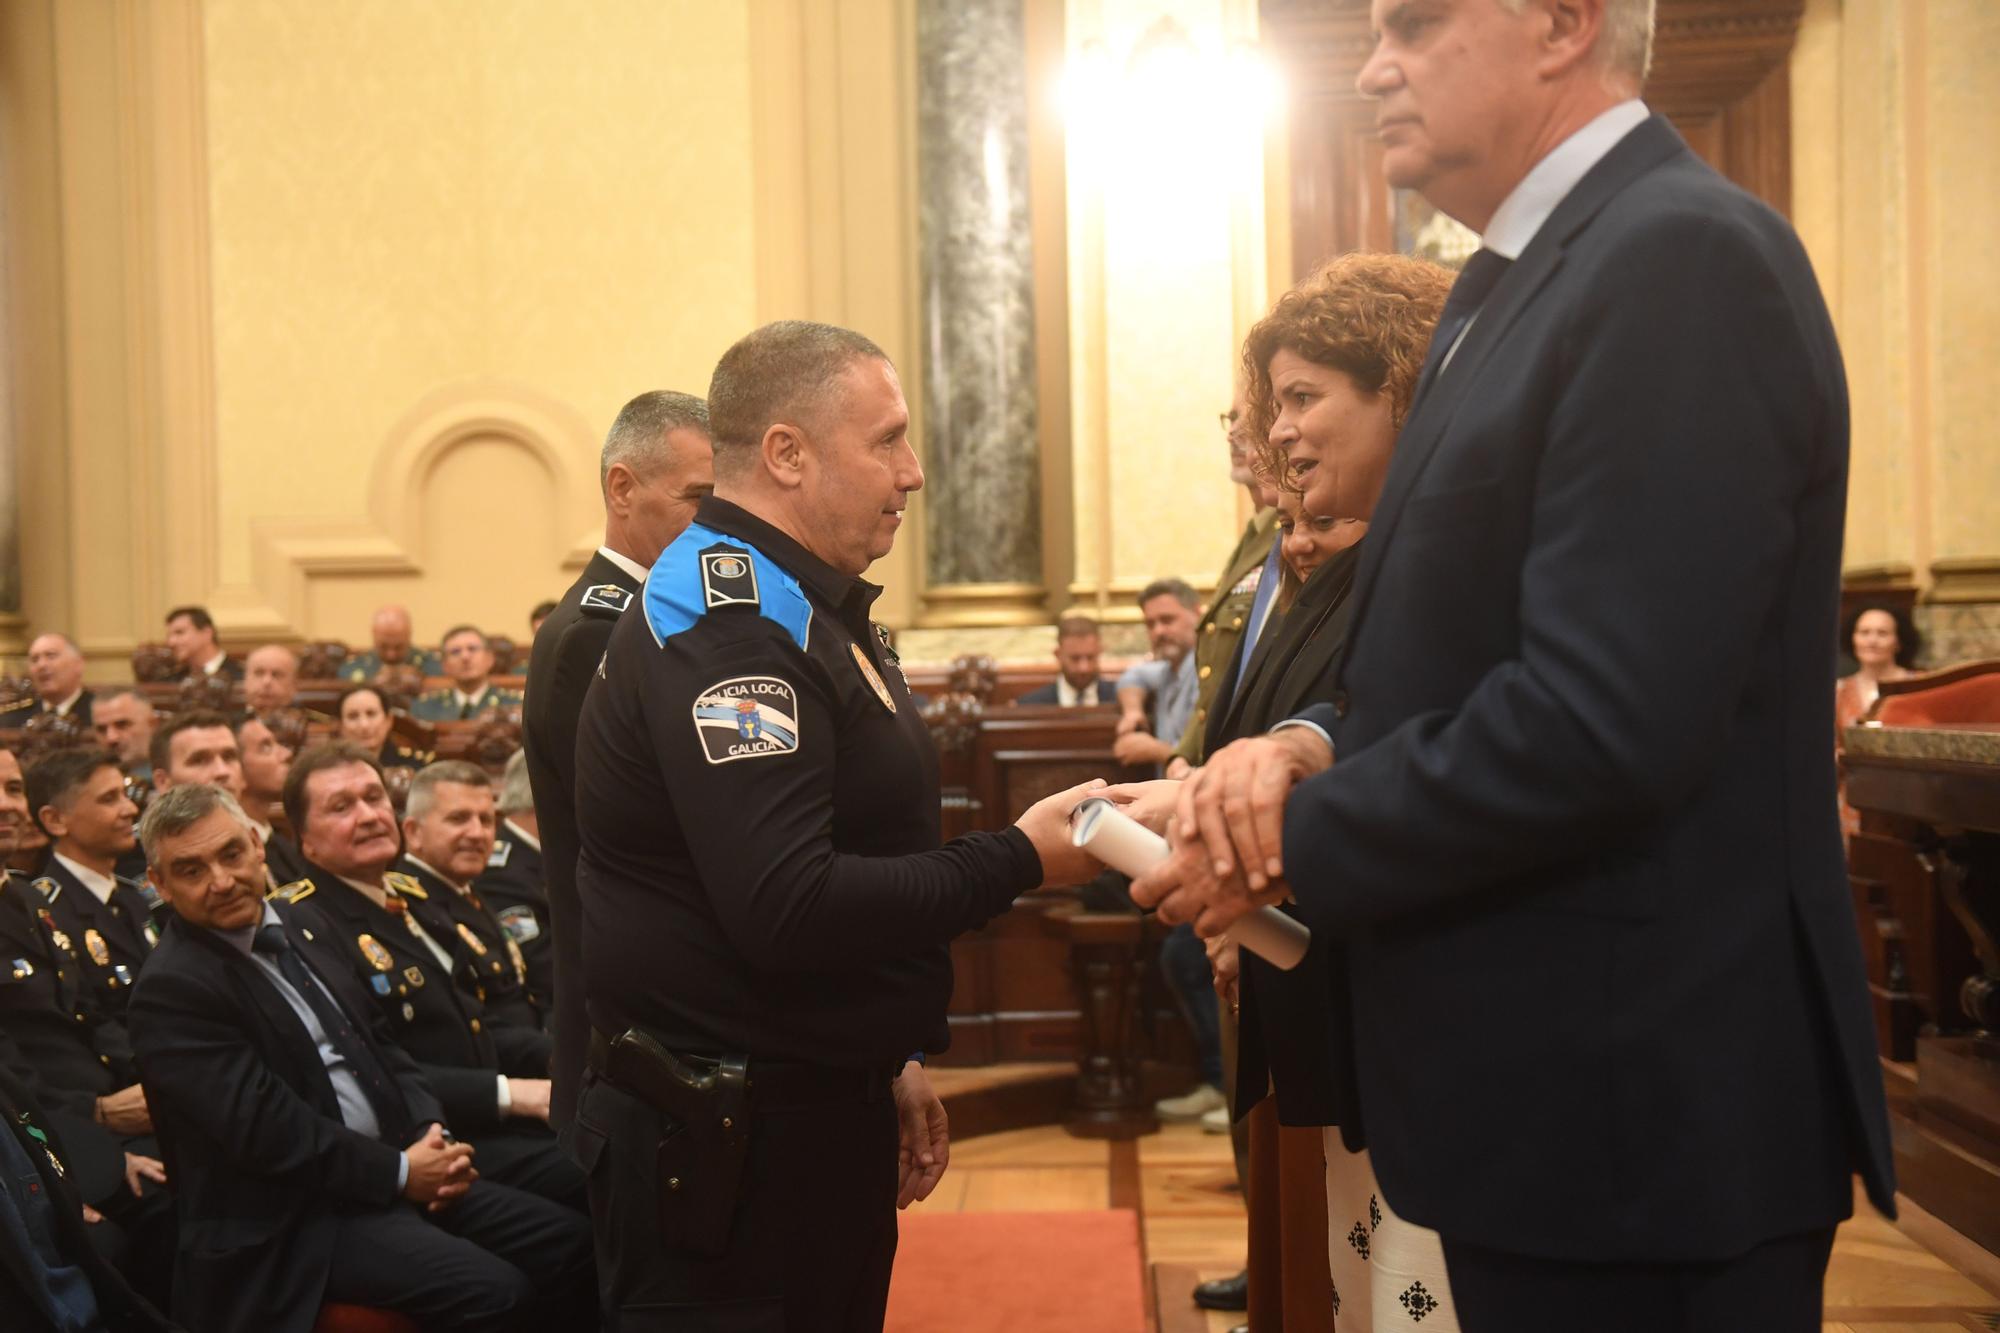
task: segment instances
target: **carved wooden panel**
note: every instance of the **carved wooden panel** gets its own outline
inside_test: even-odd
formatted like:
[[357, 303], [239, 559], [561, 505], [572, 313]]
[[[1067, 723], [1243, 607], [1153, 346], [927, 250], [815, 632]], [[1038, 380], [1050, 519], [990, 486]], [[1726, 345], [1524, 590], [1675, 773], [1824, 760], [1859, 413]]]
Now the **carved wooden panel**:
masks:
[[[1353, 85], [1371, 49], [1368, 0], [1260, 0], [1265, 49], [1283, 70], [1289, 95], [1294, 277], [1303, 277], [1326, 259], [1353, 250], [1386, 250], [1394, 247], [1394, 196], [1381, 179], [1372, 105]], [[1659, 0], [1653, 71], [1645, 92], [1649, 105], [1669, 117], [1697, 152], [1731, 179], [1788, 214], [1791, 189], [1788, 61], [1805, 0]]]

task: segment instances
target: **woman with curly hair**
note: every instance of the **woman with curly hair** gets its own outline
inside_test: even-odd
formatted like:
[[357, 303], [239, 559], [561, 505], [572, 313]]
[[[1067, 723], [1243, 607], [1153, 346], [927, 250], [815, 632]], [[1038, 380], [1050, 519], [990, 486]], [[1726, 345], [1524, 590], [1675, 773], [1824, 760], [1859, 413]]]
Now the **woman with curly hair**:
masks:
[[[1265, 729], [1332, 695], [1334, 667], [1346, 637], [1366, 530], [1453, 276], [1436, 265], [1397, 255], [1353, 254], [1335, 259], [1282, 297], [1249, 334], [1241, 356], [1252, 438], [1265, 441], [1260, 466], [1278, 485], [1286, 571], [1283, 608], [1219, 688], [1204, 753]], [[1251, 1117], [1249, 1288], [1252, 1325], [1299, 1330], [1358, 1330], [1456, 1329], [1438, 1238], [1397, 1219], [1380, 1198], [1366, 1157], [1353, 1078], [1347, 977], [1339, 942], [1320, 934], [1300, 966], [1288, 973], [1226, 948], [1211, 952], [1226, 998], [1233, 979], [1240, 1018], [1235, 1115]], [[1146, 784], [1128, 812], [1159, 829], [1171, 811], [1176, 783]]]

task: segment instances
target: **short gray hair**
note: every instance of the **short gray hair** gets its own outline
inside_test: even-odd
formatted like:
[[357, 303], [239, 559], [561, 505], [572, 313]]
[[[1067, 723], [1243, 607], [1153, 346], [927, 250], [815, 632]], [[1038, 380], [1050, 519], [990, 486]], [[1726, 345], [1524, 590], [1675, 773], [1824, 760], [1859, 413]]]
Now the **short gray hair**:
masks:
[[[1603, 29], [1599, 44], [1599, 53], [1605, 65], [1615, 72], [1632, 76], [1642, 87], [1650, 72], [1655, 28], [1656, 0], [1604, 0]], [[1528, 0], [1499, 0], [1511, 12], [1520, 13]]]
[[1163, 596], [1171, 596], [1187, 609], [1196, 609], [1200, 604], [1200, 597], [1196, 590], [1182, 579], [1175, 577], [1166, 577], [1155, 580], [1144, 587], [1138, 595], [1137, 604], [1142, 607], [1149, 602]]
[[496, 804], [499, 813], [504, 816], [533, 810], [534, 802], [524, 749], [518, 749], [507, 761], [499, 784]]
[[853, 330], [809, 321], [787, 320], [768, 323], [739, 340], [724, 353], [713, 372], [708, 395], [717, 473], [742, 467], [774, 424], [804, 424], [816, 418], [849, 365], [867, 359], [889, 362], [887, 354], [873, 341]]
[[254, 830], [254, 825], [234, 797], [221, 788], [207, 783], [178, 784], [151, 797], [137, 827], [137, 834], [149, 864], [157, 864], [162, 845], [167, 840], [184, 832], [218, 810], [227, 813], [247, 830]]
[[428, 815], [436, 800], [435, 789], [442, 784], [462, 785], [491, 790], [493, 783], [485, 770], [474, 763], [461, 760], [447, 760], [434, 763], [422, 769], [411, 782], [404, 805], [405, 819], [420, 820]]
[[656, 390], [639, 394], [624, 405], [606, 436], [600, 458], [600, 488], [606, 484], [612, 465], [622, 463], [642, 479], [655, 475], [667, 462], [666, 435], [677, 429], [695, 429], [705, 436], [710, 432], [709, 407], [703, 399], [683, 392]]

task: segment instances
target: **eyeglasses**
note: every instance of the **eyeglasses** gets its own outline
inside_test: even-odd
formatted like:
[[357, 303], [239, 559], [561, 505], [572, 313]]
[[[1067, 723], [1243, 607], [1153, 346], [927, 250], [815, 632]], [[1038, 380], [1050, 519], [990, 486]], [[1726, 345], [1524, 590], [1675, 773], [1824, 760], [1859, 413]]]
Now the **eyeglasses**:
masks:
[[1218, 420], [1221, 427], [1227, 432], [1236, 426], [1240, 418], [1240, 413], [1232, 409], [1219, 414]]

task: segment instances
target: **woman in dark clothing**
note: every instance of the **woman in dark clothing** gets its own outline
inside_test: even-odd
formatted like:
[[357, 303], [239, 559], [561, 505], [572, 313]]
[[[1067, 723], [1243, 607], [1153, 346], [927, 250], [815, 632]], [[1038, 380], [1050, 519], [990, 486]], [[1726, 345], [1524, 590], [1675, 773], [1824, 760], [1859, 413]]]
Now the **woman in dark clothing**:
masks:
[[[1253, 429], [1268, 441], [1263, 464], [1279, 483], [1290, 602], [1231, 668], [1211, 709], [1206, 754], [1242, 736], [1259, 734], [1332, 694], [1334, 670], [1346, 637], [1367, 525], [1453, 276], [1445, 269], [1401, 256], [1354, 254], [1334, 260], [1281, 299], [1245, 340], [1243, 367]], [[1381, 1201], [1368, 1166], [1351, 1068], [1351, 1008], [1339, 940], [1318, 934], [1305, 960], [1289, 974], [1227, 948], [1216, 959], [1219, 976], [1235, 971], [1240, 1015], [1237, 1116], [1251, 1113], [1252, 1321], [1262, 1327], [1257, 1293], [1281, 1289], [1283, 1327], [1325, 1327], [1325, 1315], [1338, 1311], [1340, 1331], [1457, 1328], [1436, 1236], [1396, 1219]], [[1168, 783], [1135, 788], [1132, 814], [1160, 829], [1173, 806]]]

